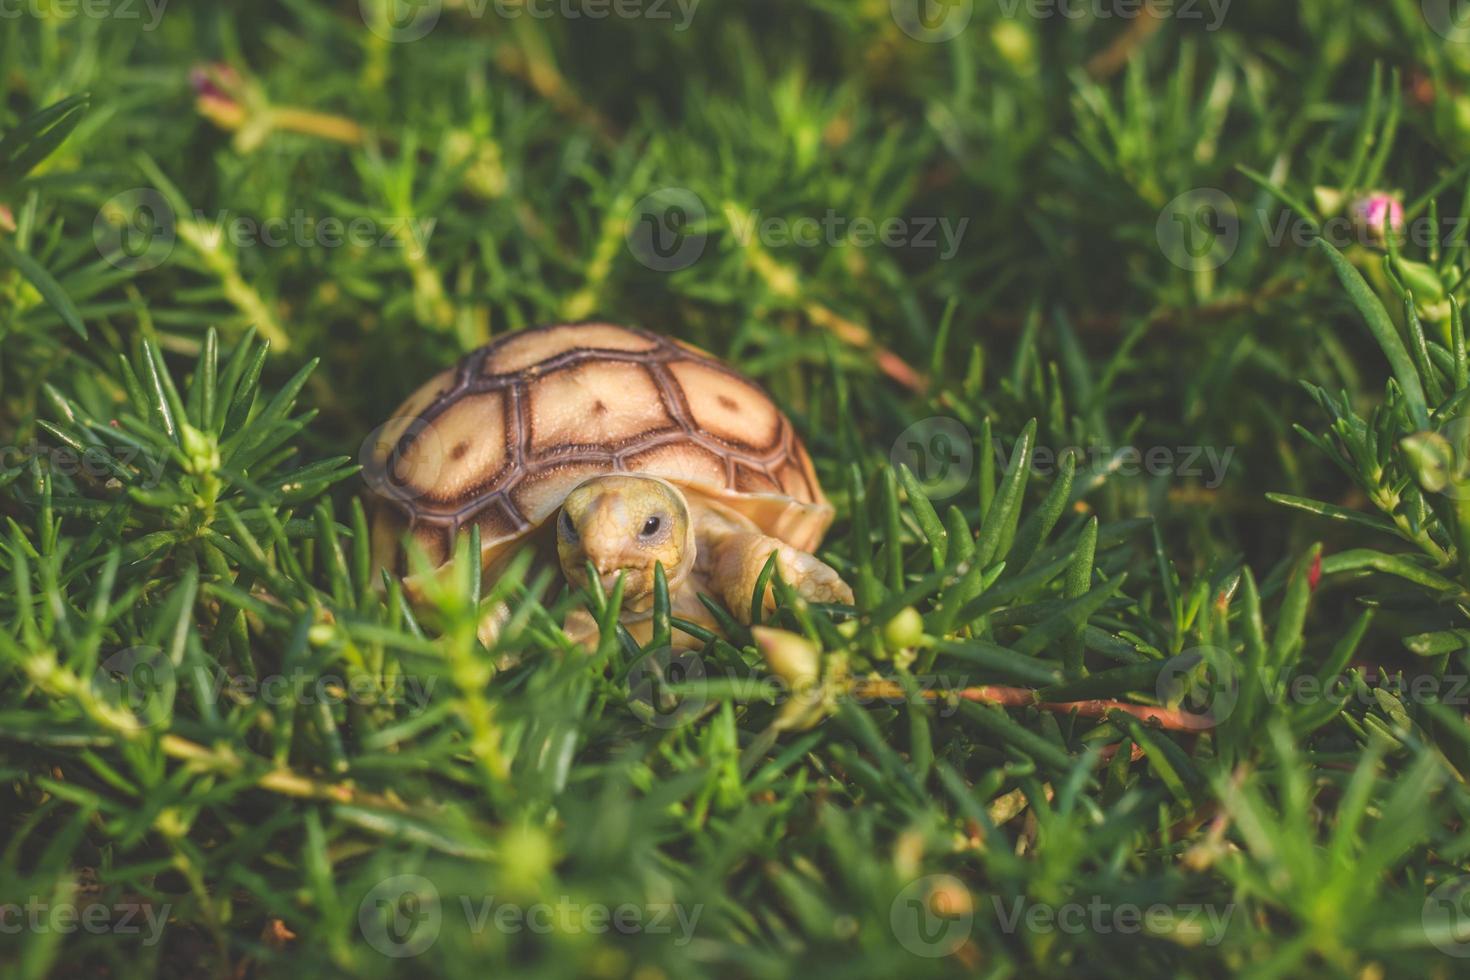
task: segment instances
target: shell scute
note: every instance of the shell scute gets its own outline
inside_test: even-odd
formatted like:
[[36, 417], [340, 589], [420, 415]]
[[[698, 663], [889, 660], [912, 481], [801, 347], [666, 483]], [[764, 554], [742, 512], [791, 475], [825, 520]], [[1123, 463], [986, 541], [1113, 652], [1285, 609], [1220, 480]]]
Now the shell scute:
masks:
[[676, 429], [677, 425], [666, 406], [658, 384], [642, 364], [590, 361], [540, 376], [527, 386], [530, 458], [534, 460], [575, 452], [583, 446], [592, 451], [613, 451]]
[[515, 374], [581, 352], [602, 352], [622, 354], [649, 354], [659, 347], [659, 339], [617, 325], [598, 324], [567, 324], [520, 331], [482, 348], [486, 353], [480, 364], [480, 374], [490, 376]]
[[400, 446], [394, 461], [394, 477], [400, 486], [411, 486], [419, 492], [424, 503], [435, 508], [454, 505], [468, 497], [493, 488], [506, 479], [508, 470], [515, 458], [506, 408], [506, 392], [495, 390], [481, 393], [470, 393], [448, 402], [445, 407]]
[[783, 488], [768, 474], [745, 463], [737, 463], [735, 467], [734, 488], [737, 492], [746, 493], [784, 493]]
[[783, 416], [765, 394], [752, 383], [710, 363], [691, 359], [670, 364], [668, 370], [681, 390], [694, 423], [698, 428], [728, 444], [761, 455], [769, 454], [778, 448], [781, 440]]
[[692, 485], [718, 487], [727, 484], [729, 464], [725, 457], [698, 443], [686, 438], [666, 442], [623, 456], [619, 468], [628, 472], [652, 472], [662, 474], [672, 482]]

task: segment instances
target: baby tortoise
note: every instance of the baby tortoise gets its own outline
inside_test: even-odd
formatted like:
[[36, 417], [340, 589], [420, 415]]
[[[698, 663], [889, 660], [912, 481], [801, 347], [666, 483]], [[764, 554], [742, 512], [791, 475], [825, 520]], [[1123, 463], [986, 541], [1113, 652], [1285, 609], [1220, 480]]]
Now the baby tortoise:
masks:
[[[674, 615], [712, 627], [714, 620], [696, 597], [701, 592], [718, 599], [739, 619], [748, 622], [758, 576], [774, 551], [782, 578], [813, 602], [851, 603], [853, 593], [832, 568], [812, 555], [834, 516], [803, 445], [789, 420], [757, 385], [701, 349], [644, 331], [605, 323], [580, 323], [517, 331], [473, 352], [414, 392], [382, 430], [366, 469], [381, 502], [374, 515], [373, 552], [378, 565], [406, 574], [403, 542], [410, 533], [436, 566], [449, 561], [455, 536], [478, 525], [486, 579], [490, 580], [521, 546], [539, 542], [548, 553], [552, 535], [561, 568], [574, 587], [586, 586], [589, 560], [608, 590], [620, 573], [624, 578], [623, 622], [641, 643], [650, 639], [655, 562], [664, 567]], [[595, 628], [586, 612], [568, 618], [568, 632], [584, 643]], [[495, 634], [494, 616], [480, 628], [487, 643]]]

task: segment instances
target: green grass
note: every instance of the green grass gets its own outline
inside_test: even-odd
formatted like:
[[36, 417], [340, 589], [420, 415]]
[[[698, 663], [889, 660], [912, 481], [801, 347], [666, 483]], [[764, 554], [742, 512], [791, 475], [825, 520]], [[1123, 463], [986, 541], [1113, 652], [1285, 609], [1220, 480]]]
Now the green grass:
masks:
[[[1470, 36], [1447, 3], [1247, 0], [1156, 19], [1047, 15], [1050, 5], [974, 3], [923, 27], [883, 0], [642, 5], [645, 17], [547, 17], [463, 0], [394, 30], [381, 4], [293, 0], [258, 6], [113, 4], [85, 15], [37, 2], [0, 21], [0, 964], [6, 975], [1047, 976], [1457, 976], [1470, 952], [1470, 727], [1470, 363], [1459, 313], [1470, 277]], [[761, 381], [798, 425], [839, 515], [821, 553], [855, 585], [855, 609], [810, 607], [783, 587], [771, 634], [734, 626], [692, 655], [640, 648], [614, 627], [620, 595], [570, 595], [523, 562], [493, 582], [463, 563], [415, 607], [370, 567], [363, 441], [418, 384], [487, 340], [528, 325], [592, 317], [646, 326], [707, 347]], [[1352, 203], [1374, 189], [1400, 196], [1410, 233], [1384, 242], [1353, 229]], [[558, 623], [582, 603], [604, 624], [595, 656], [571, 648]], [[517, 613], [493, 651], [475, 639], [480, 609], [509, 599]]]

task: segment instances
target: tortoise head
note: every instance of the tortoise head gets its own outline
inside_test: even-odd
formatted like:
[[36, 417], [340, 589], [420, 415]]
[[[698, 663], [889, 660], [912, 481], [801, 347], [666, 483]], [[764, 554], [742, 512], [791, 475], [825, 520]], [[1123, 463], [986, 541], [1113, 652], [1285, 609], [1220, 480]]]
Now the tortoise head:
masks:
[[643, 612], [652, 606], [656, 563], [662, 563], [671, 592], [683, 581], [693, 566], [696, 552], [690, 511], [683, 492], [665, 480], [647, 476], [603, 475], [582, 482], [566, 498], [557, 517], [557, 548], [561, 566], [569, 581], [579, 589], [587, 584], [586, 562], [591, 561], [605, 589], [610, 590], [620, 572], [624, 577], [624, 608]]

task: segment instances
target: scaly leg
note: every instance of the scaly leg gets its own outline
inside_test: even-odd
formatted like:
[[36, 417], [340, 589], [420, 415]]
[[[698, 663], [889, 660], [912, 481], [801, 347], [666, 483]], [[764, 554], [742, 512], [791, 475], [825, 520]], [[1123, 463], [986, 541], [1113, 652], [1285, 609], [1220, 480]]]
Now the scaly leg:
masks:
[[[708, 579], [728, 609], [743, 623], [750, 623], [752, 602], [759, 577], [772, 552], [776, 554], [777, 569], [783, 580], [792, 586], [799, 595], [813, 602], [849, 604], [853, 602], [853, 592], [835, 570], [813, 555], [799, 550], [759, 531], [725, 525], [701, 540], [701, 550], [709, 548]], [[763, 598], [763, 608], [770, 612], [774, 607], [774, 590], [768, 587]]]

